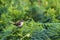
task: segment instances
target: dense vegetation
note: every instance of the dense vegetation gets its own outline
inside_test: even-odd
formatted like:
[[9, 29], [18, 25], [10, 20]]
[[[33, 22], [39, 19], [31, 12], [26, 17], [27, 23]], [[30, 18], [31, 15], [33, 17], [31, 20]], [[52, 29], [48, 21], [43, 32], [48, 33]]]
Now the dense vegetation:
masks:
[[[60, 40], [60, 0], [0, 0], [0, 40]], [[15, 25], [12, 24], [14, 23], [20, 20], [24, 20], [24, 23], [22, 27], [21, 28]]]

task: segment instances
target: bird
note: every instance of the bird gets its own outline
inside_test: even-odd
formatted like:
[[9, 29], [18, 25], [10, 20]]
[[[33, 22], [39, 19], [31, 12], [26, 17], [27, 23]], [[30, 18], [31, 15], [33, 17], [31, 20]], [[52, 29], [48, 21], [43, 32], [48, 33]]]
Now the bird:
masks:
[[25, 21], [21, 20], [17, 22], [13, 25], [19, 26], [17, 27], [22, 27], [24, 22]]
[[23, 26], [24, 22], [24, 20], [20, 20], [16, 22], [14, 22], [10, 21], [10, 23], [16, 26], [21, 27]]

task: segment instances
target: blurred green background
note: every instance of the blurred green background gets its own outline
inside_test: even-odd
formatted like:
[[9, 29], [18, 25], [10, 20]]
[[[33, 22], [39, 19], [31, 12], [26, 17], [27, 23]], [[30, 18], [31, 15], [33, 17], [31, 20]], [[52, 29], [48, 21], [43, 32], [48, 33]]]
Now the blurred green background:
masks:
[[[0, 40], [60, 40], [60, 0], [0, 0]], [[20, 28], [17, 26], [16, 26], [12, 24], [20, 20], [24, 20], [24, 24], [23, 24], [22, 28]]]

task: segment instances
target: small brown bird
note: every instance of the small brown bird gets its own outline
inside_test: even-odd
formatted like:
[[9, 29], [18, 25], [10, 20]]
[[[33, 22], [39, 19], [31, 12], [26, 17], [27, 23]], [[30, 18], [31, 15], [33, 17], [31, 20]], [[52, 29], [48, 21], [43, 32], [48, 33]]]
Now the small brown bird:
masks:
[[21, 21], [15, 22], [10, 21], [9, 23], [10, 23], [19, 27], [22, 27], [24, 22], [23, 20], [19, 20]]
[[14, 24], [15, 25], [19, 27], [21, 27], [23, 25], [24, 21], [22, 20], [19, 21]]

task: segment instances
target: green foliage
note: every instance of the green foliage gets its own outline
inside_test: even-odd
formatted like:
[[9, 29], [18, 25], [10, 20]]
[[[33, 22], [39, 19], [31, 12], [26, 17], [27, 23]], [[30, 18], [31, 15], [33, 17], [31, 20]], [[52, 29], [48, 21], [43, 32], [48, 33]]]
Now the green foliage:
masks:
[[[0, 0], [0, 40], [60, 40], [60, 0]], [[20, 20], [24, 20], [24, 23], [21, 28], [13, 24], [15, 23]]]

